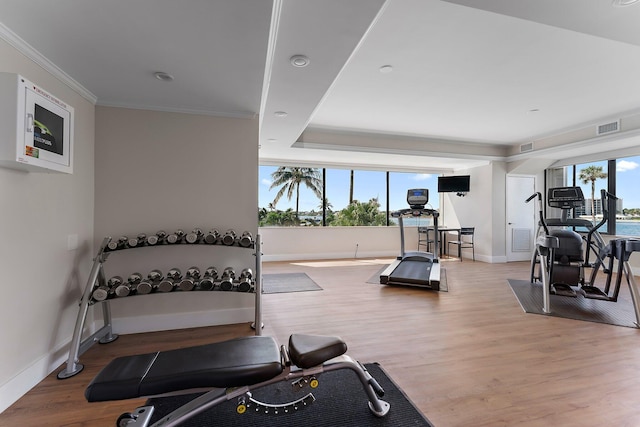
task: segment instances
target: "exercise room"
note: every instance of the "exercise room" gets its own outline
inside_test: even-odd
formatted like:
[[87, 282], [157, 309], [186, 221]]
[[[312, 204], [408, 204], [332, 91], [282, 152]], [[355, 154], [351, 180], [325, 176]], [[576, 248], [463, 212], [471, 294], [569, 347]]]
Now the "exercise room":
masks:
[[157, 2], [3, 0], [0, 9], [0, 177], [3, 290], [0, 306], [0, 426], [373, 426], [640, 426], [639, 335], [640, 215], [640, 36], [640, 2], [632, 0], [538, 1], [405, 0], [297, 1], [270, 0]]

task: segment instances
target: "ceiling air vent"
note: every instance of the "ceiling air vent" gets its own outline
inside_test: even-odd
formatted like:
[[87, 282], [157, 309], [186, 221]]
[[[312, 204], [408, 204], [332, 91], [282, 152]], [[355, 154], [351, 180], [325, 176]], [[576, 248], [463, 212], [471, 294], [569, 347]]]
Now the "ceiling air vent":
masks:
[[617, 132], [620, 130], [620, 120], [617, 120], [612, 122], [603, 124], [597, 126], [597, 135], [601, 135], [606, 134]]
[[533, 142], [529, 142], [531, 143], [528, 143], [520, 145], [520, 152], [523, 153], [533, 151]]

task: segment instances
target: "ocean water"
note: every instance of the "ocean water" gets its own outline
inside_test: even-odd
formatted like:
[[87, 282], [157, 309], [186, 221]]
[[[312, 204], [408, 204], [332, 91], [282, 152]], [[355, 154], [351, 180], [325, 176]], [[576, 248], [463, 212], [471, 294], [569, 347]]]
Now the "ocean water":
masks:
[[621, 236], [640, 236], [640, 221], [622, 221], [618, 220], [616, 223], [616, 235]]

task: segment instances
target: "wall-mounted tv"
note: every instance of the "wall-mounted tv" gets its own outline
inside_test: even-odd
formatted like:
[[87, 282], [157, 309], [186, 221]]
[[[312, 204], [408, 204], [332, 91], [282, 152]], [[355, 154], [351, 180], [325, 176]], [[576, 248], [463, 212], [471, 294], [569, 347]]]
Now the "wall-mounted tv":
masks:
[[438, 193], [448, 192], [463, 193], [469, 192], [470, 188], [470, 175], [459, 175], [457, 176], [438, 176]]

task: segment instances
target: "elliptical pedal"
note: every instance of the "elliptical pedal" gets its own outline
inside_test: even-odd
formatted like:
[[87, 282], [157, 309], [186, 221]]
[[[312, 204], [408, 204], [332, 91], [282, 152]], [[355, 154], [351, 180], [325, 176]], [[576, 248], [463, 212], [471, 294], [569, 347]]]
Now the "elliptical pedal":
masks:
[[559, 296], [572, 297], [577, 297], [576, 291], [569, 285], [560, 283], [554, 283], [551, 286], [550, 292], [554, 294]]
[[595, 299], [608, 301], [612, 301], [613, 299], [607, 295], [604, 291], [594, 286], [586, 285], [580, 288], [580, 291], [585, 298], [591, 299]]

